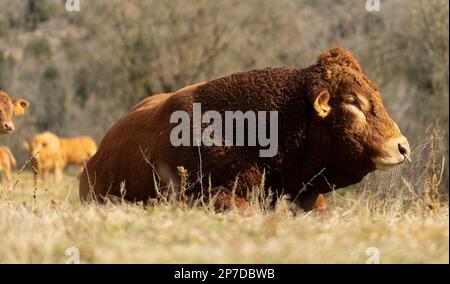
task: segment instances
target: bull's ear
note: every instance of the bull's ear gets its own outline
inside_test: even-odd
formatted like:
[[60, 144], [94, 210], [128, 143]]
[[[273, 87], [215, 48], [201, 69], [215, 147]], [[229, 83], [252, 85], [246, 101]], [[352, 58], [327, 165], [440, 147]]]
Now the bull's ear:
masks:
[[16, 99], [18, 100], [13, 100], [13, 104], [15, 108], [14, 110], [14, 114], [17, 115], [21, 115], [25, 114], [25, 110], [28, 108], [29, 104], [29, 102], [25, 100], [21, 99]]
[[313, 89], [308, 95], [310, 101], [317, 113], [321, 118], [325, 118], [331, 111], [331, 107], [329, 104], [330, 96], [329, 92], [325, 89]]

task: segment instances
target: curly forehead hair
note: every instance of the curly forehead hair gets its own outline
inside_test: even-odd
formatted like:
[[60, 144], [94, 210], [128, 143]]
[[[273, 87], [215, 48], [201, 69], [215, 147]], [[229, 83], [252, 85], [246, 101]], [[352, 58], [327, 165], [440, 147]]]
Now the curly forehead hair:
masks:
[[333, 47], [327, 51], [320, 54], [316, 62], [316, 64], [322, 74], [323, 79], [324, 79], [333, 87], [338, 87], [345, 75], [349, 76], [351, 78], [357, 83], [361, 86], [368, 86], [372, 88], [376, 91], [378, 91], [378, 86], [373, 82], [367, 78], [362, 69], [359, 63], [350, 52], [344, 49], [337, 47]]

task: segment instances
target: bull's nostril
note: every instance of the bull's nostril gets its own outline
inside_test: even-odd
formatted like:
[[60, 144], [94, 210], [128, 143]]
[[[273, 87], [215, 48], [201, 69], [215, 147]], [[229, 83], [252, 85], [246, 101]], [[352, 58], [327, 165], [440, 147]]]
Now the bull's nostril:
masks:
[[409, 155], [409, 147], [403, 145], [399, 143], [398, 145], [398, 149], [401, 155], [403, 155], [406, 160], [411, 163], [411, 159]]
[[407, 150], [403, 145], [399, 144], [398, 143], [398, 147], [400, 154], [404, 155], [407, 154]]

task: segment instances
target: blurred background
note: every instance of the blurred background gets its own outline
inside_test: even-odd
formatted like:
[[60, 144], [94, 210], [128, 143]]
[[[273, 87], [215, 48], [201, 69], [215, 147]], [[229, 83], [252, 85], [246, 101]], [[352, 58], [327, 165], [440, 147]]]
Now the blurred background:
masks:
[[170, 92], [190, 84], [239, 71], [270, 66], [285, 66], [301, 68], [312, 64], [319, 53], [334, 45], [338, 45], [348, 49], [357, 57], [368, 77], [379, 84], [386, 108], [412, 143], [414, 163], [407, 173], [415, 179], [408, 179], [408, 183], [425, 189], [426, 182], [438, 183], [443, 188], [448, 186], [448, 160], [449, 46], [449, 4], [447, 0], [381, 0], [381, 11], [367, 12], [365, 1], [293, 0], [141, 0], [109, 0], [81, 1], [81, 11], [69, 13], [65, 8], [65, 0], [0, 0], [0, 89], [4, 89], [13, 97], [24, 97], [32, 103], [27, 116], [16, 119], [18, 131], [14, 135], [0, 136], [0, 144], [10, 146], [18, 159], [23, 161], [27, 153], [22, 148], [22, 141], [48, 129], [60, 136], [90, 135], [99, 142], [109, 127], [131, 107], [145, 97], [160, 92]]

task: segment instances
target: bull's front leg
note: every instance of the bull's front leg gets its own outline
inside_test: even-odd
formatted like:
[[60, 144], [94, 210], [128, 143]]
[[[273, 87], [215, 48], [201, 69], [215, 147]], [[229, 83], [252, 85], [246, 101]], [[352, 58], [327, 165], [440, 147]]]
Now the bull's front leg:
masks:
[[324, 196], [324, 195], [313, 190], [311, 190], [300, 194], [299, 198], [294, 202], [298, 204], [304, 211], [319, 210], [326, 210], [328, 207], [328, 205]]
[[250, 167], [247, 169], [242, 171], [235, 177], [226, 182], [226, 185], [214, 185], [214, 179], [211, 180], [213, 185], [210, 191], [206, 193], [207, 196], [204, 195], [212, 204], [215, 210], [218, 211], [236, 210], [245, 215], [249, 216], [254, 214], [254, 210], [247, 199], [251, 192], [256, 189], [265, 190], [258, 188], [262, 186], [263, 174], [255, 167]]
[[245, 198], [238, 196], [229, 189], [225, 187], [219, 186], [211, 189], [208, 193], [208, 197], [206, 197], [207, 202], [211, 203], [211, 204], [216, 212], [223, 212], [233, 210], [235, 210], [242, 214], [246, 216], [250, 216], [254, 214], [253, 210], [249, 202]]
[[283, 187], [290, 196], [294, 204], [298, 206], [302, 210], [307, 212], [313, 210], [324, 210], [328, 208], [326, 200], [323, 194], [330, 191], [330, 188], [328, 184], [325, 179], [318, 177], [312, 180], [306, 184], [300, 180], [291, 177], [301, 176], [298, 172], [296, 173], [290, 173], [284, 177], [286, 181], [283, 185]]

